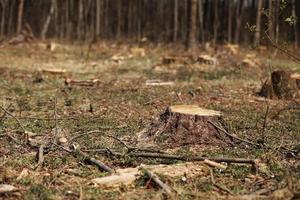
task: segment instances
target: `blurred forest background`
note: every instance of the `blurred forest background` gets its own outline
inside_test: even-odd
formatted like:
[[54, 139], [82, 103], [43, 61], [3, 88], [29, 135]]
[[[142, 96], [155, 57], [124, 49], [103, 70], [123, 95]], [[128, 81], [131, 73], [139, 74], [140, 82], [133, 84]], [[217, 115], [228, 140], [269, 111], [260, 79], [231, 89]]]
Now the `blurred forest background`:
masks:
[[62, 0], [0, 0], [0, 39], [22, 34], [24, 36], [44, 39], [53, 38], [64, 40], [93, 41], [108, 39], [123, 41], [145, 41], [170, 43], [171, 42], [181, 42], [191, 46], [197, 43], [213, 42], [212, 44], [232, 43], [249, 45], [263, 43], [265, 34], [275, 41], [283, 41], [294, 44], [295, 49], [298, 45], [299, 35], [298, 31], [300, 24], [296, 22], [300, 12], [300, 1], [292, 0]]

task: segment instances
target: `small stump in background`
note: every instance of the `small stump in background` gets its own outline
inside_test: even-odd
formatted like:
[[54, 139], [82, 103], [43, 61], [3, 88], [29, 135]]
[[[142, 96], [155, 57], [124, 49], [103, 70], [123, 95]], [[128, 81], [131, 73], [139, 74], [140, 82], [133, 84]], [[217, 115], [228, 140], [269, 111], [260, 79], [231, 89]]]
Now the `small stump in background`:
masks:
[[272, 72], [271, 77], [271, 78], [265, 81], [258, 95], [268, 98], [275, 99], [292, 99], [296, 97], [298, 91], [300, 86], [299, 83], [300, 78], [294, 74], [291, 73], [286, 71], [280, 70], [279, 70]]
[[223, 139], [220, 133], [213, 124], [218, 124], [221, 117], [221, 113], [217, 111], [205, 109], [199, 107], [195, 105], [176, 105], [168, 107], [164, 113], [160, 115], [159, 119], [152, 123], [149, 128], [145, 131], [138, 135], [138, 140], [142, 142], [154, 142], [155, 144], [159, 144], [159, 146], [167, 145], [169, 147], [176, 147], [186, 145], [207, 145], [215, 147], [226, 144], [230, 142], [228, 137]]

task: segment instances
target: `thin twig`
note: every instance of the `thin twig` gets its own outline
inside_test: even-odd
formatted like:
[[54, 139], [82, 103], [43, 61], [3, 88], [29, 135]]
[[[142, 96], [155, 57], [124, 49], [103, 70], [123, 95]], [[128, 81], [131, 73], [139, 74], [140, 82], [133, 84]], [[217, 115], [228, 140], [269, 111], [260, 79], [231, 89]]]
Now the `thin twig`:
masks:
[[57, 113], [57, 97], [55, 97], [54, 100], [54, 112], [55, 126], [55, 135], [53, 139], [55, 140], [53, 141], [56, 141], [58, 133], [58, 128]]
[[213, 169], [210, 169], [210, 172], [211, 182], [213, 186], [217, 187], [217, 188], [222, 190], [232, 195], [233, 194], [229, 189], [222, 185], [216, 183], [214, 177], [213, 173]]
[[215, 158], [196, 156], [186, 156], [178, 155], [166, 154], [148, 153], [129, 153], [128, 156], [137, 157], [157, 158], [165, 159], [169, 159], [187, 161], [203, 161], [206, 159], [211, 160], [217, 162], [235, 163], [254, 164], [255, 164], [255, 160], [251, 159], [232, 158]]
[[266, 111], [264, 117], [263, 125], [262, 130], [262, 134], [260, 134], [264, 137], [262, 137], [263, 139], [264, 144], [266, 139], [265, 133], [265, 129], [267, 124], [267, 119], [269, 111], [269, 105], [267, 101], [267, 106]]
[[144, 167], [140, 167], [140, 171], [141, 169], [150, 179], [151, 180], [152, 180], [161, 188], [167, 193], [165, 194], [172, 195], [174, 194], [173, 190], [174, 191], [172, 188], [159, 179], [157, 175], [156, 177], [156, 175], [145, 168]]
[[84, 136], [87, 135], [89, 135], [95, 133], [103, 133], [103, 137], [109, 137], [117, 141], [126, 148], [128, 152], [135, 151], [153, 152], [158, 153], [163, 153], [162, 151], [149, 149], [140, 148], [127, 145], [126, 143], [119, 138], [110, 134], [106, 134], [104, 131], [98, 130], [94, 130], [84, 133], [78, 135], [71, 138], [69, 141], [70, 142], [74, 141], [74, 140]]
[[[0, 118], [1, 123], [4, 119], [7, 113], [5, 111], [1, 117]], [[12, 105], [13, 104], [8, 104], [10, 105], [5, 109], [8, 110]]]
[[221, 131], [227, 135], [228, 136], [239, 141], [246, 143], [250, 145], [257, 146], [257, 144], [253, 142], [243, 139], [229, 133], [224, 129], [218, 126], [212, 122], [210, 121], [207, 122], [209, 123], [215, 127], [217, 129]]
[[109, 173], [114, 173], [114, 170], [102, 162], [94, 158], [90, 157], [85, 153], [80, 150], [79, 148], [75, 148], [73, 151], [73, 152], [75, 156], [75, 157], [80, 158], [83, 160], [83, 161], [96, 166], [100, 169], [105, 171]]
[[44, 144], [42, 144], [39, 146], [38, 153], [38, 162], [35, 168], [36, 170], [40, 168], [44, 161]]
[[296, 57], [298, 56], [293, 55], [293, 53], [288, 50], [281, 47], [271, 39], [271, 38], [266, 31], [265, 34], [268, 39], [273, 47], [279, 50], [285, 54], [289, 57], [295, 62], [299, 64], [300, 64], [300, 58]]
[[27, 132], [26, 131], [24, 127], [21, 123], [20, 120], [7, 110], [1, 106], [0, 105], [0, 109], [1, 109], [8, 115], [15, 119], [16, 121], [23, 131], [23, 132]]

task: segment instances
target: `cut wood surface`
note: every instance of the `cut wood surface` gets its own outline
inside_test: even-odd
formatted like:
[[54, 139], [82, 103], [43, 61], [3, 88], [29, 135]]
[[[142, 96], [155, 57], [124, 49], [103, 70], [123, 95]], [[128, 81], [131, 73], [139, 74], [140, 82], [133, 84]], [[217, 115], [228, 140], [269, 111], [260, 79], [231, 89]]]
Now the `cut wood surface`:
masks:
[[189, 115], [206, 116], [221, 116], [221, 112], [207, 109], [202, 108], [196, 105], [177, 105], [173, 106], [170, 106], [170, 111], [175, 113], [179, 113]]
[[[188, 163], [183, 163], [171, 165], [162, 165], [164, 164], [156, 165], [144, 165], [143, 168], [147, 169], [156, 174], [160, 174], [165, 176], [174, 177], [186, 176], [190, 177], [194, 177], [200, 175], [207, 175], [209, 172], [208, 167], [207, 167], [201, 162], [186, 162]], [[92, 182], [98, 185], [106, 187], [117, 187], [121, 185], [129, 185], [133, 184], [135, 180], [141, 176], [142, 174], [140, 170], [139, 171], [140, 167], [135, 167], [137, 168], [131, 168], [119, 169], [115, 171], [117, 172], [109, 176], [98, 178], [93, 179]]]

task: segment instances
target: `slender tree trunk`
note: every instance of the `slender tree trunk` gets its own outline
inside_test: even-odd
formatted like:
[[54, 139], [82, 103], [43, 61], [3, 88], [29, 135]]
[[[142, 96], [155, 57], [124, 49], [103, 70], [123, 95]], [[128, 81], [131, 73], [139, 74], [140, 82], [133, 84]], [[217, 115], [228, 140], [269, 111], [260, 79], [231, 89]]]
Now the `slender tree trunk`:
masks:
[[293, 24], [294, 30], [294, 47], [297, 51], [298, 47], [298, 29], [297, 25], [298, 23], [298, 19], [296, 13], [296, 7], [295, 0], [293, 0], [292, 3], [292, 13], [293, 19], [295, 19]]
[[106, 37], [109, 37], [110, 33], [109, 26], [109, 0], [106, 0], [105, 3], [105, 11], [104, 22], [105, 30], [104, 30]]
[[204, 30], [203, 15], [204, 15], [203, 8], [203, 1], [201, 0], [199, 0], [198, 4], [199, 2], [198, 10], [199, 8], [199, 15], [200, 31], [200, 39], [202, 44], [204, 44], [205, 39], [204, 36], [205, 32], [204, 34]]
[[244, 10], [244, 4], [243, 6], [244, 0], [239, 0], [237, 1], [236, 14], [236, 24], [235, 39], [235, 43], [238, 44], [240, 39], [240, 33], [242, 18]]
[[218, 0], [214, 0], [214, 23], [213, 27], [214, 25], [213, 30], [214, 30], [213, 33], [213, 44], [215, 48], [217, 44], [218, 35], [218, 31], [220, 22], [219, 23], [218, 8]]
[[188, 34], [187, 45], [186, 49], [194, 52], [195, 48], [196, 50], [197, 44], [197, 27], [196, 23], [197, 13], [197, 0], [190, 0], [190, 9], [189, 26]]
[[5, 28], [5, 20], [6, 10], [7, 4], [7, 0], [2, 0], [1, 2], [0, 0], [1, 6], [1, 11], [2, 9], [1, 18], [0, 33], [0, 40], [3, 36], [4, 38]]
[[276, 22], [275, 21], [276, 25], [276, 31], [275, 42], [278, 43], [279, 39], [279, 28], [280, 22], [279, 18], [280, 12], [279, 14], [280, 10], [280, 0], [276, 0], [276, 20], [275, 18]]
[[102, 13], [101, 8], [101, 0], [96, 0], [96, 34], [95, 34], [97, 39], [98, 39], [100, 35], [101, 21], [101, 11]]
[[[275, 17], [274, 15], [275, 19], [275, 42], [278, 43], [279, 41], [279, 26], [280, 22], [279, 18], [280, 12], [279, 14], [280, 10], [280, 0], [275, 0], [275, 7], [276, 5], [275, 12]], [[275, 48], [273, 56], [276, 56], [278, 52], [278, 50], [279, 49]]]
[[80, 40], [84, 39], [83, 38], [82, 30], [83, 28], [83, 0], [79, 0], [78, 5], [78, 17], [77, 32], [77, 38]]
[[256, 29], [255, 34], [254, 45], [257, 46], [260, 44], [261, 28], [261, 16], [262, 6], [263, 0], [258, 0], [257, 12], [256, 23]]
[[176, 42], [177, 40], [178, 35], [177, 37], [178, 29], [178, 0], [174, 0], [174, 20], [173, 18], [174, 23], [173, 38], [173, 42]]
[[24, 0], [20, 0], [18, 9], [18, 13], [17, 28], [17, 34], [20, 34], [22, 28], [23, 14], [24, 4]]
[[122, 1], [119, 0], [117, 4], [118, 8], [117, 6], [118, 9], [117, 14], [118, 14], [117, 29], [117, 38], [120, 38], [121, 37], [122, 27]]
[[56, 4], [55, 0], [52, 0], [50, 10], [45, 22], [41, 33], [41, 38], [43, 41], [46, 37], [47, 32], [48, 30], [51, 19], [54, 13], [55, 7], [55, 2]]
[[232, 0], [228, 0], [228, 30], [227, 34], [228, 42], [231, 43], [232, 43]]
[[275, 38], [274, 29], [274, 6], [273, 1], [275, 0], [269, 0], [268, 5], [269, 3], [268, 18], [268, 33], [271, 39], [273, 40]]
[[142, 11], [141, 13], [142, 5], [142, 0], [139, 0], [137, 3], [137, 9], [136, 11], [138, 16], [137, 19], [137, 34], [138, 40], [139, 42], [142, 38]]
[[11, 5], [9, 6], [8, 4], [9, 10], [9, 14], [7, 28], [7, 35], [9, 35], [9, 36], [13, 34], [15, 29], [15, 25], [13, 24], [14, 14], [14, 9], [16, 2], [15, 0], [10, 0]]

